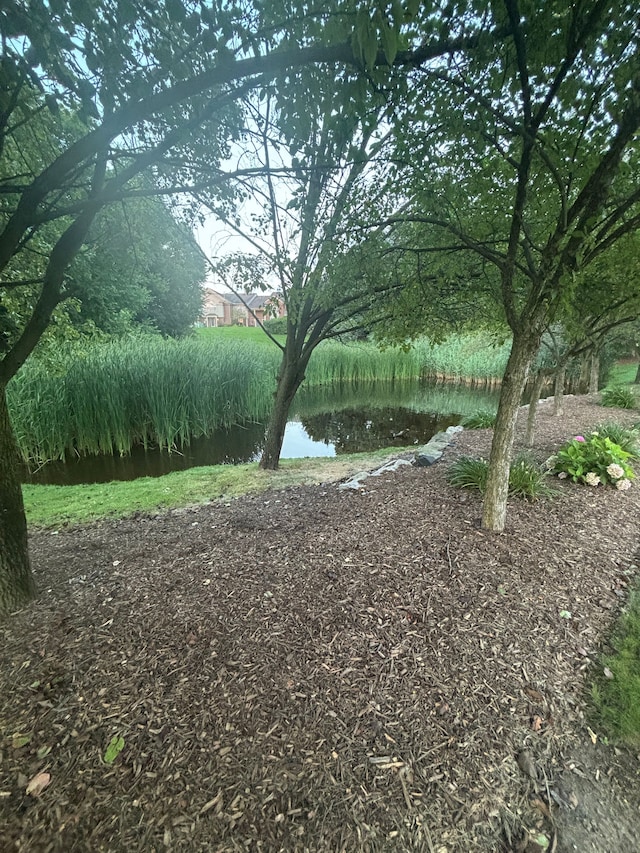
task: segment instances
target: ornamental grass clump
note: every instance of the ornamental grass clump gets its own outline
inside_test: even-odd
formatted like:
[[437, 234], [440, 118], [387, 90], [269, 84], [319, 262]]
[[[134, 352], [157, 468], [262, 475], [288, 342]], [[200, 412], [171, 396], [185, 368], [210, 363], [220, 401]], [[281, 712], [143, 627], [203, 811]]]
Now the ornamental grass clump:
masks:
[[477, 410], [462, 421], [462, 426], [467, 429], [481, 429], [492, 428], [495, 426], [496, 414], [487, 410]]
[[607, 435], [603, 435], [596, 431], [586, 437], [579, 435], [567, 443], [553, 456], [547, 460], [546, 467], [561, 479], [569, 478], [575, 483], [582, 483], [590, 486], [611, 485], [621, 492], [631, 487], [631, 481], [635, 475], [629, 460], [634, 456], [633, 452], [624, 449]]
[[628, 386], [615, 386], [610, 388], [606, 388], [602, 391], [601, 398], [602, 405], [606, 407], [613, 407], [627, 409], [635, 409], [638, 405], [638, 401], [633, 391]]
[[[544, 497], [550, 497], [556, 492], [548, 485], [546, 473], [529, 454], [524, 453], [518, 455], [511, 464], [509, 476], [509, 495], [534, 500]], [[481, 493], [485, 492], [488, 473], [488, 462], [482, 458], [462, 457], [449, 468], [447, 480], [456, 487], [478, 489]]]

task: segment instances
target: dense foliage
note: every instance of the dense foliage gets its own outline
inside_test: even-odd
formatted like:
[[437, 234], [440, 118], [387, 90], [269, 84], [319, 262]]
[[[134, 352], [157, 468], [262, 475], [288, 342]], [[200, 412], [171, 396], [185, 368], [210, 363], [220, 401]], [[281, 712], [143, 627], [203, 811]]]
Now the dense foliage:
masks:
[[594, 486], [610, 484], [622, 492], [631, 486], [631, 480], [636, 476], [630, 463], [633, 453], [624, 449], [607, 435], [600, 435], [598, 431], [594, 431], [588, 436], [577, 436], [565, 444], [547, 462], [547, 467], [561, 478], [570, 478], [573, 482]]

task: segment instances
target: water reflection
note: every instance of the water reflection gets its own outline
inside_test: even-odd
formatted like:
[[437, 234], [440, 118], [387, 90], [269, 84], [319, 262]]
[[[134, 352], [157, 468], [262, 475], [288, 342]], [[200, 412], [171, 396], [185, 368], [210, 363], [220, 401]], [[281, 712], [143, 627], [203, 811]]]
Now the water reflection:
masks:
[[387, 446], [407, 446], [421, 444], [440, 430], [459, 423], [460, 416], [451, 414], [443, 415], [414, 412], [402, 407], [386, 407], [367, 411], [346, 409], [336, 412], [326, 413], [303, 419], [302, 424], [308, 435], [317, 441], [322, 441], [332, 444], [337, 453], [350, 453], [375, 450]]
[[[425, 442], [438, 431], [459, 423], [465, 416], [480, 409], [496, 410], [499, 391], [448, 385], [435, 385], [415, 382], [349, 385], [303, 390], [297, 397], [285, 435], [282, 458], [295, 458], [309, 456], [333, 456], [340, 453], [367, 451], [387, 446], [411, 446]], [[173, 471], [216, 464], [237, 464], [258, 460], [264, 443], [264, 424], [248, 423], [229, 430], [218, 430], [210, 436], [193, 439], [189, 446], [170, 453], [136, 447], [128, 456], [93, 456], [52, 463], [31, 474], [25, 473], [25, 482], [62, 485], [135, 479], [146, 476], [159, 476]]]

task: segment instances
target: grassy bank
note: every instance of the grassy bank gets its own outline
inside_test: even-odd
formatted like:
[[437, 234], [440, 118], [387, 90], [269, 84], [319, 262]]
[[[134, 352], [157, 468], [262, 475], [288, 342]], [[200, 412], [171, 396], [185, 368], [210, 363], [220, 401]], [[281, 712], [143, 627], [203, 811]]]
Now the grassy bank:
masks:
[[640, 747], [640, 587], [636, 587], [631, 593], [628, 606], [616, 625], [611, 641], [612, 653], [605, 656], [601, 662], [600, 673], [592, 688], [592, 695], [595, 711], [595, 723], [610, 738]]
[[[249, 421], [264, 422], [270, 410], [281, 351], [258, 329], [230, 328], [201, 330], [190, 339], [179, 341], [148, 337], [97, 344], [82, 348], [61, 348], [54, 364], [31, 359], [9, 385], [9, 406], [18, 444], [24, 459], [40, 464], [72, 454], [127, 453], [136, 444], [171, 448], [218, 429]], [[487, 335], [468, 335], [449, 339], [438, 346], [421, 339], [408, 352], [398, 348], [379, 349], [374, 343], [326, 342], [319, 346], [307, 369], [306, 387], [327, 386], [347, 382], [392, 382], [423, 378], [493, 382], [501, 378], [506, 363], [508, 344], [493, 348]]]
[[157, 478], [148, 477], [126, 482], [68, 486], [24, 485], [23, 491], [28, 523], [48, 527], [89, 522], [107, 518], [119, 518], [137, 512], [149, 512], [206, 503], [214, 500], [225, 501], [241, 495], [283, 489], [288, 486], [338, 481], [364, 469], [377, 467], [394, 449], [388, 448], [369, 453], [342, 455], [338, 458], [319, 458], [281, 461], [279, 470], [272, 472], [263, 471], [256, 463], [237, 465], [221, 465], [176, 472]]
[[634, 384], [638, 366], [636, 362], [618, 362], [611, 367], [607, 380], [607, 387], [612, 387], [620, 385]]

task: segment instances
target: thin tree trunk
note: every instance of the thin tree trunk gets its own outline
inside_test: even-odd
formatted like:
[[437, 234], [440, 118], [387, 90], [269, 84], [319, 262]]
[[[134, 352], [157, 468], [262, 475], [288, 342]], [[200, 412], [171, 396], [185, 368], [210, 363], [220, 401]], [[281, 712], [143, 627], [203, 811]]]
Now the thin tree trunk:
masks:
[[[598, 352], [594, 350], [591, 354], [590, 361], [590, 367], [588, 391], [590, 393], [597, 393], [599, 385], [600, 363], [600, 356]], [[640, 372], [640, 364], [639, 366], [639, 374]]]
[[537, 409], [545, 379], [545, 375], [543, 371], [539, 370], [535, 377], [531, 393], [531, 397], [529, 406], [526, 430], [525, 443], [527, 447], [532, 447], [534, 440]]
[[582, 394], [589, 393], [590, 376], [590, 372], [592, 361], [592, 352], [591, 352], [584, 355], [581, 360], [579, 387], [578, 393]]
[[260, 467], [267, 470], [276, 470], [278, 466], [289, 412], [296, 393], [304, 378], [308, 357], [298, 356], [293, 356], [285, 351], [279, 373], [277, 387], [275, 394], [274, 403], [267, 428], [264, 448], [260, 463]]
[[566, 362], [562, 362], [556, 369], [554, 380], [554, 415], [559, 416], [563, 415], [563, 402], [566, 371]]
[[486, 529], [500, 532], [504, 530], [506, 519], [509, 481], [510, 459], [515, 436], [515, 430], [518, 410], [531, 363], [537, 351], [539, 343], [539, 336], [514, 335], [513, 342], [502, 384], [499, 404], [491, 450], [486, 491], [483, 506], [482, 526]]
[[6, 386], [0, 386], [0, 618], [20, 608], [36, 595], [36, 591], [30, 565], [28, 550], [27, 527], [20, 481], [18, 451], [9, 417], [6, 398]]

